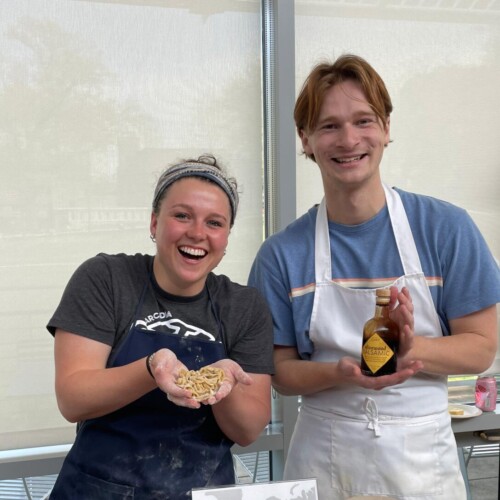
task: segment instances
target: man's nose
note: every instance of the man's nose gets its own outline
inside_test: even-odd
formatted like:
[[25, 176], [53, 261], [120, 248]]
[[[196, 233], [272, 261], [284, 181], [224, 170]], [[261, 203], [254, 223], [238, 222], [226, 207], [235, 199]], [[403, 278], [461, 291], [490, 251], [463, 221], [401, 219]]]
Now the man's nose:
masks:
[[340, 145], [341, 145], [347, 148], [350, 148], [356, 145], [359, 141], [359, 133], [355, 127], [349, 124], [345, 124], [340, 130], [338, 137]]

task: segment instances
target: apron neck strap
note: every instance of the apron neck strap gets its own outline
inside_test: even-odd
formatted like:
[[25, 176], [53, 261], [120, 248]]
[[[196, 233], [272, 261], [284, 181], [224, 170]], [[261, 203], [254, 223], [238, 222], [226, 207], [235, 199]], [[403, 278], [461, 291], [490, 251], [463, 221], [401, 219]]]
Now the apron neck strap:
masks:
[[[396, 243], [405, 275], [422, 273], [422, 268], [418, 253], [404, 206], [398, 193], [393, 189], [383, 184], [384, 191], [390, 219]], [[318, 208], [316, 220], [315, 243], [315, 270], [316, 282], [332, 281], [332, 257], [331, 253], [329, 229], [325, 197], [324, 196]]]
[[399, 194], [393, 189], [383, 184], [387, 205], [392, 227], [405, 275], [415, 274], [423, 272], [420, 260], [407, 215]]

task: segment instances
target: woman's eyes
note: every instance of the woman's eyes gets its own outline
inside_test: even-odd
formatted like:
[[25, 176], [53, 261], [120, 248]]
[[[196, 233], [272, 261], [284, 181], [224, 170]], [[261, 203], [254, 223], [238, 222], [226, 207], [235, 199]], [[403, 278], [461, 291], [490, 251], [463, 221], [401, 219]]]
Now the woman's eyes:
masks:
[[[219, 228], [220, 227], [224, 227], [224, 223], [216, 219], [210, 219], [206, 221], [207, 225]], [[178, 213], [175, 213], [174, 216], [177, 220], [185, 221], [190, 219], [192, 217], [187, 213], [182, 212]]]
[[209, 223], [208, 224], [213, 226], [216, 227], [223, 227], [223, 225], [220, 221], [216, 220], [211, 220], [207, 222]]

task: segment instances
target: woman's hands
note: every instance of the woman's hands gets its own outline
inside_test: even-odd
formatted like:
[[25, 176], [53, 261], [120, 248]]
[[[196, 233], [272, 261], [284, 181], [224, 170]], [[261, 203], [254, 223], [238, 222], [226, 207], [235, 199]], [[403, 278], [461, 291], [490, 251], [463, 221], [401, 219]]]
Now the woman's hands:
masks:
[[235, 362], [229, 359], [223, 359], [213, 364], [212, 366], [217, 367], [223, 370], [225, 375], [224, 379], [218, 390], [214, 396], [203, 402], [203, 404], [208, 404], [212, 405], [220, 401], [228, 396], [236, 385], [240, 383], [246, 385], [251, 385], [253, 382], [252, 378]]
[[151, 368], [155, 379], [159, 388], [166, 393], [168, 399], [176, 405], [195, 409], [199, 408], [202, 404], [207, 404], [212, 405], [217, 403], [228, 396], [236, 385], [240, 383], [249, 386], [252, 382], [252, 378], [235, 362], [229, 359], [220, 360], [210, 366], [218, 367], [224, 371], [224, 380], [221, 385], [216, 394], [204, 401], [199, 402], [192, 398], [191, 392], [178, 386], [176, 382], [181, 370], [187, 370], [186, 366], [180, 361], [179, 361], [174, 353], [168, 349], [161, 349], [155, 353], [151, 363]]

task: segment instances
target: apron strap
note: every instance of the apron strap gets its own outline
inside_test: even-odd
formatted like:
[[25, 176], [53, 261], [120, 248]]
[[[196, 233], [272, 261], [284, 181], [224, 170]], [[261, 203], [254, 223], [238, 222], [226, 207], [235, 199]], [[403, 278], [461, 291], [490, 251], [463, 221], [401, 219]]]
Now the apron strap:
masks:
[[[407, 215], [400, 197], [396, 191], [385, 184], [383, 185], [386, 201], [393, 232], [405, 275], [421, 274], [423, 272], [420, 260]], [[315, 253], [315, 269], [316, 283], [330, 282], [332, 278], [332, 265], [329, 229], [325, 197], [324, 196], [318, 208], [316, 220], [315, 246], [317, 250]]]
[[332, 278], [332, 272], [329, 230], [326, 207], [326, 201], [324, 196], [318, 208], [316, 219], [315, 244], [315, 279], [316, 283], [326, 282], [330, 282]]
[[406, 212], [400, 197], [398, 193], [393, 189], [383, 184], [387, 205], [392, 227], [405, 275], [418, 274], [423, 272], [418, 253]]
[[366, 397], [364, 402], [363, 409], [369, 421], [368, 425], [368, 429], [373, 430], [377, 438], [381, 435], [381, 431], [379, 423], [378, 407], [373, 399], [369, 397]]

